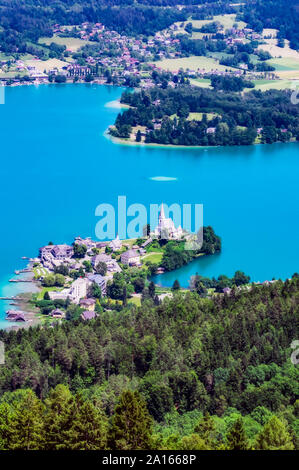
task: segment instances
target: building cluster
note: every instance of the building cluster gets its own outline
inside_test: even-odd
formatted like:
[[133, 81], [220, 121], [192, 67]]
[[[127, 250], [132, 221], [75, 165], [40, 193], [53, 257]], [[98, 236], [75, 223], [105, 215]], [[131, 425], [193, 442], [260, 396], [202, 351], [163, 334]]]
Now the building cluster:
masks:
[[[100, 288], [102, 296], [106, 296], [106, 292], [107, 282], [113, 279], [114, 274], [122, 271], [121, 264], [129, 266], [139, 267], [142, 265], [140, 257], [146, 253], [144, 247], [135, 245], [131, 248], [129, 244], [123, 243], [118, 236], [110, 242], [97, 242], [89, 238], [76, 237], [73, 245], [62, 244], [60, 245], [47, 245], [40, 248], [38, 261], [43, 268], [49, 273], [55, 273], [60, 266], [65, 266], [70, 270], [80, 271], [83, 275], [74, 280], [69, 278], [70, 285], [61, 290], [54, 290], [49, 292], [50, 300], [69, 300], [73, 303], [81, 306], [81, 300], [84, 299], [89, 302], [90, 289], [94, 283]], [[83, 258], [75, 258], [74, 245], [77, 245], [86, 247], [86, 252]], [[91, 272], [84, 272], [84, 262], [90, 262], [91, 268]], [[105, 270], [103, 274], [98, 274], [99, 266]], [[58, 311], [53, 313], [58, 318], [60, 314]], [[116, 260], [115, 252], [118, 255]]]
[[[12, 59], [11, 70], [21, 74], [28, 73], [28, 79], [37, 83], [46, 83], [49, 76], [58, 75], [64, 75], [68, 79], [84, 80], [87, 76], [91, 76], [94, 81], [99, 84], [112, 83], [116, 85], [127, 84], [128, 77], [138, 79], [138, 85], [142, 88], [150, 88], [156, 84], [149, 78], [144, 66], [146, 64], [147, 71], [151, 69], [161, 72], [165, 70], [156, 66], [155, 61], [167, 58], [178, 58], [186, 56], [181, 49], [181, 40], [178, 34], [182, 32], [182, 25], [174, 24], [167, 29], [159, 32], [148, 38], [143, 36], [133, 37], [110, 30], [100, 23], [93, 24], [86, 22], [71, 28], [66, 26], [54, 25], [53, 34], [64, 37], [75, 37], [86, 41], [89, 46], [87, 57], [77, 59], [75, 54], [71, 61], [66, 60], [70, 64], [54, 68], [46, 73], [33, 65], [26, 65], [26, 61]], [[219, 24], [218, 33], [223, 34], [224, 40], [228, 47], [246, 43], [252, 40], [258, 41], [262, 39], [262, 35], [255, 32], [249, 28], [231, 28], [226, 30]], [[248, 64], [241, 64], [237, 69], [219, 70], [216, 65], [214, 70], [200, 68], [193, 70], [186, 69], [185, 76], [203, 78], [208, 78], [212, 75], [229, 75], [242, 76]], [[276, 74], [264, 72], [250, 72], [250, 78], [255, 79], [277, 79]], [[66, 49], [69, 55], [73, 55], [74, 51], [70, 49]], [[172, 75], [177, 75], [180, 70], [171, 71]], [[213, 39], [213, 34], [205, 34], [208, 38]], [[175, 86], [171, 78], [168, 85]], [[8, 64], [1, 64], [4, 68]]]
[[[122, 272], [123, 266], [142, 267], [142, 258], [146, 253], [146, 247], [156, 238], [162, 238], [176, 240], [186, 238], [187, 233], [180, 227], [176, 228], [172, 219], [167, 217], [162, 203], [157, 228], [141, 243], [133, 245], [127, 241], [121, 241], [118, 235], [113, 241], [98, 242], [88, 238], [76, 237], [72, 245], [62, 244], [57, 245], [51, 244], [41, 247], [39, 251], [39, 258], [34, 260], [48, 273], [55, 273], [63, 271], [61, 267], [67, 267], [70, 274], [71, 270], [77, 271], [78, 276], [72, 277], [67, 274], [64, 289], [48, 291], [49, 296], [52, 301], [58, 300], [69, 301], [83, 308], [83, 319], [93, 319], [96, 301], [91, 288], [95, 285], [100, 289], [101, 296], [105, 297], [107, 293], [107, 283], [112, 280], [115, 274]], [[65, 314], [62, 310], [56, 309], [51, 312], [51, 316], [55, 318], [62, 318]], [[78, 247], [84, 247], [83, 251]], [[81, 257], [77, 257], [79, 252]]]

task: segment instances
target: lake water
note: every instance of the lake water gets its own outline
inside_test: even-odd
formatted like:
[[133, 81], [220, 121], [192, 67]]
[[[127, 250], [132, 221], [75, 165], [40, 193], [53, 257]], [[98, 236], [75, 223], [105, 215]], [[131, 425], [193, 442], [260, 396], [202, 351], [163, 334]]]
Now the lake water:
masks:
[[[159, 276], [157, 281], [169, 287], [178, 278], [182, 286], [187, 286], [190, 276], [197, 272], [205, 276], [232, 275], [238, 269], [244, 270], [255, 281], [289, 277], [299, 269], [299, 195], [298, 186], [299, 164], [299, 144], [222, 148], [196, 149], [148, 148], [114, 144], [103, 135], [107, 127], [113, 123], [119, 110], [105, 105], [121, 96], [122, 88], [81, 85], [61, 85], [17, 87], [6, 89], [6, 104], [0, 106], [1, 164], [1, 181], [0, 190], [2, 214], [0, 237], [0, 296], [11, 294], [25, 287], [8, 285], [8, 279], [13, 276], [13, 271], [23, 266], [21, 256], [37, 256], [39, 247], [51, 241], [55, 243], [70, 243], [76, 235], [95, 237], [95, 209], [101, 202], [116, 205], [118, 195], [127, 195], [127, 205], [138, 202], [147, 206], [151, 203], [202, 203], [204, 207], [204, 225], [210, 224], [222, 238], [223, 249], [221, 254], [199, 259], [175, 272]], [[0, 327], [7, 326], [3, 319], [8, 303], [0, 300]]]

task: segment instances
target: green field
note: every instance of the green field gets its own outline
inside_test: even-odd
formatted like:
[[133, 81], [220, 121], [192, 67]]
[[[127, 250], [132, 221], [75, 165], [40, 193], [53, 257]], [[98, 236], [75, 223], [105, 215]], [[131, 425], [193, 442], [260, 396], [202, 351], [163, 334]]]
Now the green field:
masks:
[[290, 57], [285, 57], [287, 58], [273, 58], [267, 61], [267, 64], [274, 66], [277, 71], [299, 71], [299, 59], [294, 58]]
[[44, 296], [46, 292], [57, 291], [62, 291], [63, 289], [64, 288], [50, 287], [43, 287], [41, 291], [37, 294], [37, 300], [43, 300]]
[[[187, 120], [191, 121], [192, 120], [201, 121], [203, 117], [203, 113], [189, 113]], [[218, 114], [216, 113], [206, 113], [207, 119], [209, 121], [218, 116]]]
[[[293, 88], [294, 86], [295, 81], [293, 80], [284, 79], [280, 80], [254, 80], [256, 90], [266, 91], [272, 89], [280, 90]], [[250, 90], [251, 89], [246, 89], [245, 92]], [[299, 85], [299, 80], [298, 83]]]
[[208, 24], [212, 22], [218, 22], [222, 25], [224, 29], [231, 29], [236, 22], [238, 26], [238, 29], [243, 29], [246, 25], [246, 23], [242, 21], [236, 21], [236, 14], [226, 14], [224, 15], [217, 15], [212, 18], [214, 19], [204, 20], [192, 20], [187, 22], [191, 22], [193, 27], [199, 29], [204, 25]]
[[191, 85], [198, 86], [204, 88], [211, 88], [211, 80], [209, 79], [201, 79], [197, 78], [199, 79], [190, 79], [190, 81]]
[[49, 274], [49, 271], [41, 265], [33, 268], [34, 276], [37, 279], [42, 276], [45, 276]]
[[178, 71], [181, 69], [187, 70], [191, 70], [204, 69], [206, 73], [214, 70], [224, 71], [227, 70], [234, 70], [230, 67], [225, 66], [219, 64], [219, 62], [212, 58], [203, 56], [191, 56], [186, 58], [174, 59], [165, 59], [154, 63], [156, 66], [161, 68], [164, 70], [168, 70], [173, 72]]
[[[187, 23], [191, 23], [194, 28], [199, 29], [203, 26], [210, 23], [214, 22], [218, 22], [222, 25], [224, 29], [231, 29], [236, 22], [238, 29], [243, 29], [246, 25], [246, 23], [242, 21], [236, 21], [236, 14], [226, 14], [224, 15], [216, 15], [212, 18], [208, 20], [192, 20], [191, 17], [188, 21], [181, 23], [183, 22], [176, 22], [175, 24], [178, 29], [174, 30], [174, 34], [180, 34], [185, 33], [184, 29]], [[192, 37], [195, 39], [201, 38], [204, 33], [193, 32]]]
[[138, 307], [142, 306], [141, 305], [141, 301], [140, 297], [137, 297], [136, 296], [132, 297], [132, 298], [128, 300], [128, 304], [132, 304]]
[[44, 44], [48, 46], [53, 42], [59, 45], [64, 45], [68, 49], [73, 52], [75, 52], [82, 47], [87, 44], [91, 44], [91, 42], [89, 41], [83, 40], [79, 38], [66, 37], [66, 38], [54, 35], [53, 37], [43, 37], [39, 39], [39, 44]]
[[147, 254], [145, 255], [141, 258], [143, 263], [150, 262], [155, 264], [159, 264], [161, 262], [163, 255], [163, 253], [158, 253], [152, 252], [154, 253]]

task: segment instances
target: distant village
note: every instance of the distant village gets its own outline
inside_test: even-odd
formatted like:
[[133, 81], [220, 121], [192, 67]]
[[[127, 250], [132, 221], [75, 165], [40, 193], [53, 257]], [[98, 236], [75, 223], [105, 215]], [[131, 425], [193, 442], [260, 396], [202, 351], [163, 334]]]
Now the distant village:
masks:
[[[3, 84], [15, 85], [49, 83], [57, 80], [66, 82], [89, 81], [99, 84], [107, 84], [137, 86], [143, 88], [150, 88], [156, 84], [151, 78], [152, 71], [163, 72], [163, 69], [155, 64], [156, 61], [186, 57], [182, 52], [180, 46], [179, 25], [174, 24], [169, 28], [156, 34], [150, 38], [142, 37], [138, 38], [130, 37], [108, 29], [100, 23], [92, 24], [86, 22], [78, 26], [73, 27], [71, 31], [68, 27], [56, 24], [53, 28], [53, 43], [56, 37], [75, 37], [83, 40], [85, 45], [84, 59], [78, 57], [78, 52], [65, 47], [63, 62], [58, 66], [42, 70], [42, 61], [37, 57], [30, 61], [30, 65], [22, 58], [0, 60], [0, 69], [4, 72], [10, 72], [10, 77], [0, 79]], [[223, 70], [216, 65], [214, 70], [205, 70], [205, 68], [187, 69], [183, 73], [186, 78], [204, 78], [213, 75], [219, 75], [242, 76], [247, 69], [247, 64], [241, 64], [234, 69]], [[228, 46], [244, 44], [250, 40], [260, 41], [263, 37], [248, 28], [231, 28], [225, 32], [225, 41]], [[247, 72], [252, 79], [275, 79], [279, 78], [272, 72]], [[170, 71], [170, 75], [175, 75], [184, 71], [181, 70]], [[168, 85], [174, 88], [175, 84], [170, 76]]]

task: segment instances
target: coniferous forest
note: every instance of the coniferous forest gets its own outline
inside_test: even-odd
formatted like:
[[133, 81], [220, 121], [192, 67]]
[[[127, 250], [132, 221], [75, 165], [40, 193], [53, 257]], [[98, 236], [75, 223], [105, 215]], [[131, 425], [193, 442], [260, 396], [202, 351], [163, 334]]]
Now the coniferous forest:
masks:
[[291, 361], [291, 344], [298, 332], [299, 288], [299, 275], [294, 275], [292, 280], [274, 282], [268, 285], [259, 285], [241, 289], [233, 288], [229, 295], [218, 295], [205, 299], [195, 292], [179, 293], [157, 306], [150, 295], [144, 298], [141, 307], [131, 305], [118, 312], [112, 310], [104, 312], [94, 320], [69, 322], [53, 327], [38, 327], [9, 332], [1, 331], [0, 337], [6, 348], [6, 364], [0, 368], [0, 445], [2, 449], [186, 449], [295, 449], [298, 444], [298, 368]]

